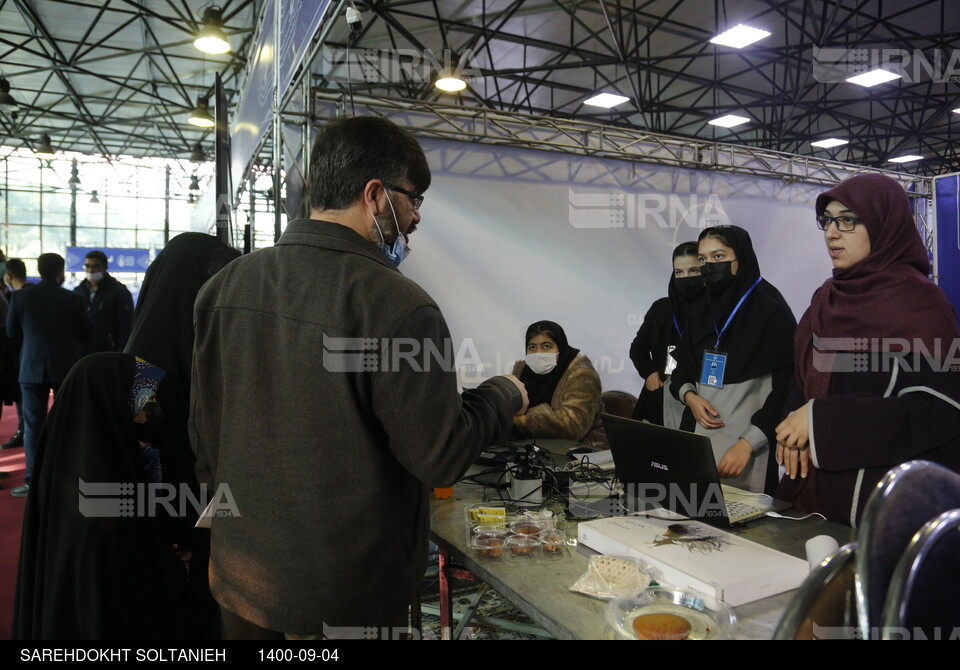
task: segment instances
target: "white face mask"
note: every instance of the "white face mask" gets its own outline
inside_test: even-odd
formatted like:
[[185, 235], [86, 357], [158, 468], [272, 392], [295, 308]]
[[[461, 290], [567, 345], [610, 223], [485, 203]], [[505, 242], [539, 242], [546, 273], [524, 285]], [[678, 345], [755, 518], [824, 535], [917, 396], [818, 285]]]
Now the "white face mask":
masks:
[[99, 272], [93, 273], [87, 272], [86, 275], [87, 280], [94, 283], [98, 283], [102, 280], [103, 276], [103, 272]]
[[557, 363], [558, 354], [544, 353], [532, 353], [525, 356], [525, 364], [534, 372], [541, 375], [548, 374], [556, 367]]

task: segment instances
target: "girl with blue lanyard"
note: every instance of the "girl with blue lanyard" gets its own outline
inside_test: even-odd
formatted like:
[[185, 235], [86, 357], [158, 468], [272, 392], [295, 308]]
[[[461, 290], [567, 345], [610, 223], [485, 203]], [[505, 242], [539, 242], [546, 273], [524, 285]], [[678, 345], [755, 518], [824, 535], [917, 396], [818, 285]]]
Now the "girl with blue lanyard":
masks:
[[777, 465], [770, 453], [776, 444], [775, 428], [782, 418], [787, 391], [793, 372], [792, 344], [796, 325], [795, 317], [779, 291], [762, 277], [749, 234], [737, 225], [703, 229], [698, 239], [701, 271], [707, 290], [706, 299], [697, 303], [673, 356], [679, 361], [670, 383], [670, 392], [686, 406], [680, 428], [710, 437], [719, 474], [729, 485], [756, 492], [772, 492], [777, 484]]

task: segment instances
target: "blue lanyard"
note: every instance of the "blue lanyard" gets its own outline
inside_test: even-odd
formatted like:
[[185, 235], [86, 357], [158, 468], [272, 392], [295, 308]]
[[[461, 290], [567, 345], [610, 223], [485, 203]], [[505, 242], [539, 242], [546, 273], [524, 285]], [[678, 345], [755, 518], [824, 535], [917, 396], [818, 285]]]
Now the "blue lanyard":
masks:
[[672, 317], [675, 328], [678, 334], [678, 336], [682, 336], [682, 332], [678, 324], [676, 317], [676, 315], [672, 314]]
[[729, 316], [721, 330], [717, 331], [716, 321], [714, 325], [717, 338], [715, 348], [719, 347], [721, 337], [746, 299], [752, 292], [757, 285], [762, 281], [762, 275], [750, 287], [741, 298]]

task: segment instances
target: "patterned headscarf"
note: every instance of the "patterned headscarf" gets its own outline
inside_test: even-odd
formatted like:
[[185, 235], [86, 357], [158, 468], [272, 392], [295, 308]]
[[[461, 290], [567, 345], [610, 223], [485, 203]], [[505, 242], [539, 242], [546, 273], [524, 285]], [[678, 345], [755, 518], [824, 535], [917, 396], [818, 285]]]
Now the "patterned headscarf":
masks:
[[136, 416], [142, 411], [149, 400], [155, 394], [160, 383], [166, 374], [164, 370], [138, 357], [135, 360], [135, 369], [133, 383], [129, 398], [129, 405], [132, 415]]

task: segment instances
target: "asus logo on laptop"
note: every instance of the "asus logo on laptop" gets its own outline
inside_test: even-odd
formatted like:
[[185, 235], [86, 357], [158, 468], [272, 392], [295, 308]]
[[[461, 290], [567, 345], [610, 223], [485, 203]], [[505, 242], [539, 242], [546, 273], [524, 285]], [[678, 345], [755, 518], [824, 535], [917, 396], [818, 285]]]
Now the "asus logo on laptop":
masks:
[[658, 469], [665, 471], [668, 471], [669, 469], [666, 465], [655, 462], [651, 462], [651, 466]]

